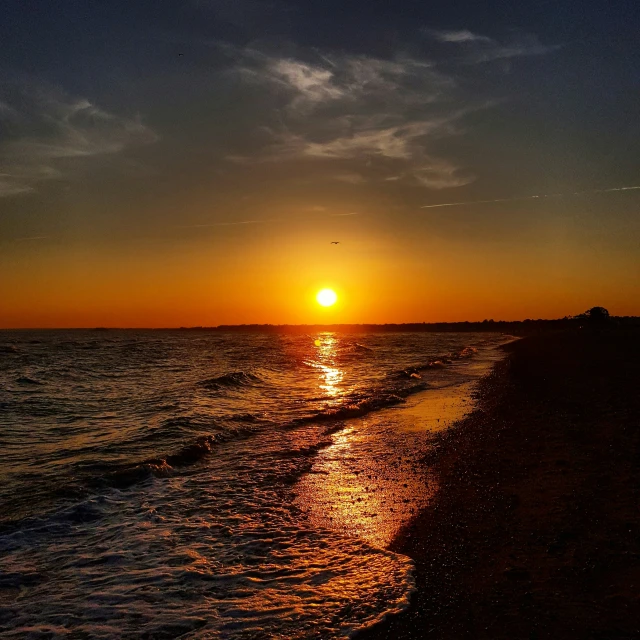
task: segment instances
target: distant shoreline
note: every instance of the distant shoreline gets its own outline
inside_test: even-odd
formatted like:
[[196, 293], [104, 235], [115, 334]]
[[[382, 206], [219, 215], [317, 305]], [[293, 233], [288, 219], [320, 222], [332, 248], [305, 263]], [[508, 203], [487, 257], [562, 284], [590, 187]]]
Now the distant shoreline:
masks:
[[[527, 335], [532, 333], [582, 328], [589, 325], [582, 317], [569, 317], [568, 318], [548, 320], [544, 319], [528, 319], [520, 321], [504, 321], [486, 320], [478, 322], [462, 321], [458, 322], [416, 323], [397, 323], [377, 324], [373, 323], [351, 324], [249, 324], [206, 326], [149, 328], [145, 327], [105, 327], [31, 328], [3, 328], [0, 332], [21, 331], [88, 331], [97, 332], [120, 331], [166, 331], [234, 333], [303, 333], [326, 332], [361, 333], [428, 332], [487, 332], [508, 333], [516, 335]], [[612, 316], [607, 327], [619, 328], [636, 327], [640, 328], [640, 316]]]

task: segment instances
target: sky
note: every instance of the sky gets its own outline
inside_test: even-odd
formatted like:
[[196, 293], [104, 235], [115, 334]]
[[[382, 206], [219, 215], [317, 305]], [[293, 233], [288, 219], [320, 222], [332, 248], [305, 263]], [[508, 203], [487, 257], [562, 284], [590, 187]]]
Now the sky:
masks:
[[[178, 0], [96, 1], [4, 0], [0, 33], [0, 328], [53, 327], [167, 327], [251, 323], [383, 323], [564, 317], [600, 304], [616, 315], [640, 315], [640, 49], [636, 46], [640, 12], [634, 1], [542, 0], [527, 2], [332, 0]], [[317, 290], [327, 287], [337, 291], [338, 304], [325, 309], [314, 301]]]

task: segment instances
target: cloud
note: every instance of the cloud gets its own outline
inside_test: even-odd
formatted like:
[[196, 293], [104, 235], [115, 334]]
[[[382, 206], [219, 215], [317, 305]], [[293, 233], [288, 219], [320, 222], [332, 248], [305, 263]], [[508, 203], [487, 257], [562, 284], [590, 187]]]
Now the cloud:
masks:
[[154, 142], [158, 137], [137, 118], [131, 119], [115, 115], [98, 107], [86, 99], [70, 97], [62, 92], [31, 87], [13, 87], [15, 106], [8, 101], [0, 102], [0, 124], [8, 133], [6, 140], [0, 147], [0, 197], [32, 192], [36, 189], [38, 184], [46, 180], [67, 178], [74, 172], [80, 159], [86, 160], [97, 156], [117, 154], [129, 147]]
[[232, 226], [243, 225], [260, 224], [266, 221], [256, 220], [247, 220], [249, 221], [214, 222], [210, 223], [187, 225], [181, 225], [177, 228], [205, 228], [223, 226]]
[[342, 182], [355, 185], [364, 183], [367, 181], [365, 177], [360, 174], [356, 173], [342, 173], [340, 174], [336, 174], [332, 176], [332, 179]]
[[543, 45], [536, 36], [531, 34], [515, 34], [506, 42], [500, 42], [492, 38], [466, 30], [450, 31], [444, 31], [424, 28], [423, 32], [439, 42], [457, 45], [461, 51], [458, 55], [459, 61], [470, 64], [475, 64], [520, 57], [542, 55], [550, 53], [560, 48], [560, 45]]
[[220, 48], [231, 61], [230, 73], [263, 93], [260, 118], [255, 129], [254, 151], [245, 155], [229, 154], [226, 159], [241, 164], [302, 162], [327, 165], [340, 163], [339, 173], [324, 167], [322, 176], [356, 185], [371, 180], [406, 182], [432, 189], [452, 188], [470, 183], [475, 178], [452, 158], [439, 157], [440, 141], [446, 137], [465, 133], [465, 117], [472, 112], [491, 107], [497, 103], [476, 97], [465, 88], [467, 75], [461, 71], [460, 64], [472, 64], [548, 53], [558, 47], [544, 45], [533, 35], [517, 34], [504, 42], [467, 30], [442, 31], [424, 29], [428, 36], [442, 44], [447, 58], [441, 62], [400, 53], [386, 58], [289, 47], [286, 55], [254, 47], [238, 48], [224, 44]]
[[14, 176], [6, 174], [0, 176], [0, 197], [6, 197], [19, 195], [32, 192], [35, 189], [24, 182], [17, 181]]
[[286, 108], [290, 112], [300, 112], [304, 115], [315, 108], [342, 102], [342, 108], [348, 111], [367, 103], [394, 105], [399, 101], [403, 104], [427, 104], [439, 98], [453, 84], [452, 79], [437, 72], [430, 63], [402, 56], [394, 60], [387, 60], [366, 56], [348, 56], [333, 54], [322, 54], [316, 51], [314, 56], [317, 60], [304, 62], [289, 58], [268, 57], [261, 59], [265, 66], [264, 72], [257, 70], [255, 74], [267, 83], [277, 82], [283, 90], [290, 92], [292, 99]]
[[294, 60], [282, 59], [276, 59], [269, 63], [270, 70], [274, 76], [281, 79], [282, 83], [298, 94], [294, 102], [294, 106], [308, 103], [312, 104], [339, 99], [345, 97], [345, 89], [336, 85], [333, 79], [334, 75], [332, 71], [302, 63]]
[[640, 190], [640, 186], [624, 186], [622, 187], [616, 187], [564, 193], [543, 194], [504, 198], [458, 202], [453, 202], [424, 205], [419, 208], [425, 209], [468, 206], [482, 204], [505, 203], [520, 201], [553, 199], [558, 198], [568, 198], [576, 196], [580, 196]]
[[239, 163], [306, 161], [327, 163], [342, 161], [343, 171], [327, 174], [330, 178], [353, 184], [363, 183], [370, 179], [371, 168], [376, 162], [385, 165], [384, 173], [425, 187], [438, 189], [466, 184], [474, 178], [454, 166], [453, 160], [439, 160], [429, 147], [432, 140], [459, 133], [462, 129], [458, 123], [464, 115], [479, 106], [466, 104], [453, 78], [437, 70], [432, 62], [400, 55], [390, 59], [329, 53], [316, 51], [295, 57], [281, 57], [252, 49], [230, 51], [236, 65], [234, 70], [243, 81], [263, 87], [273, 107], [264, 111], [273, 114], [272, 123], [258, 127], [266, 142], [259, 152], [249, 155], [228, 155], [227, 160]]
[[423, 151], [420, 140], [442, 129], [446, 129], [458, 116], [452, 113], [449, 117], [414, 121], [390, 127], [373, 127], [332, 138], [323, 142], [310, 141], [304, 138], [293, 136], [283, 141], [283, 152], [315, 158], [351, 159], [364, 156], [369, 157], [377, 156], [393, 160], [411, 160], [419, 157]]
[[433, 189], [443, 189], [463, 186], [469, 184], [475, 180], [475, 176], [464, 172], [452, 163], [442, 159], [435, 159], [431, 158], [422, 166], [414, 170], [413, 174], [418, 183], [426, 187]]
[[438, 40], [442, 42], [457, 43], [466, 42], [494, 42], [491, 38], [473, 33], [468, 30], [446, 31], [425, 30]]
[[0, 100], [0, 116], [3, 120], [11, 122], [19, 119], [19, 112], [10, 105], [4, 101]]

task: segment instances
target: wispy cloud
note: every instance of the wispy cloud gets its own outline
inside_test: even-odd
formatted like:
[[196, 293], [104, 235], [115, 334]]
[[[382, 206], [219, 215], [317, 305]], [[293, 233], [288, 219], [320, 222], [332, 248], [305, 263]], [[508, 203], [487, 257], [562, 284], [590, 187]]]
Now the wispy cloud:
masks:
[[439, 31], [435, 30], [424, 30], [429, 33], [436, 39], [442, 42], [457, 43], [479, 42], [490, 43], [494, 42], [491, 38], [481, 35], [473, 33], [467, 30]]
[[270, 140], [259, 153], [248, 156], [227, 156], [234, 162], [245, 163], [301, 160], [321, 162], [346, 161], [359, 170], [327, 174], [329, 178], [358, 185], [372, 178], [367, 168], [376, 162], [396, 177], [434, 190], [458, 186], [474, 180], [473, 176], [455, 165], [453, 159], [440, 159], [429, 148], [432, 140], [459, 133], [462, 129], [460, 122], [466, 113], [482, 106], [469, 104], [459, 93], [454, 79], [438, 71], [430, 61], [400, 55], [389, 60], [365, 56], [349, 56], [315, 51], [303, 59], [284, 58], [251, 49], [231, 52], [237, 64], [235, 70], [245, 81], [264, 85], [271, 95], [279, 98], [274, 106], [275, 122], [260, 129]]
[[[381, 123], [375, 126], [358, 130], [345, 131], [344, 135], [333, 133], [333, 137], [321, 141], [311, 140], [307, 135], [284, 132], [278, 135], [275, 143], [262, 155], [261, 161], [279, 161], [296, 158], [313, 160], [345, 160], [358, 161], [370, 165], [376, 159], [389, 164], [399, 165], [405, 170], [403, 175], [391, 176], [396, 180], [407, 178], [417, 184], [434, 189], [450, 188], [467, 184], [474, 180], [474, 176], [455, 165], [453, 161], [431, 155], [426, 151], [429, 139], [452, 134], [457, 130], [455, 124], [462, 116], [461, 112], [454, 112], [442, 117], [434, 117], [430, 120], [417, 120], [398, 125], [384, 127]], [[335, 179], [354, 184], [364, 183], [366, 179], [359, 173], [347, 173], [330, 176]]]
[[425, 136], [438, 127], [438, 121], [417, 121], [402, 125], [359, 131], [355, 131], [351, 134], [332, 138], [323, 142], [310, 141], [301, 136], [290, 136], [283, 141], [283, 151], [316, 158], [350, 159], [365, 156], [378, 156], [389, 159], [410, 160], [416, 152], [414, 145], [416, 140]]
[[[318, 107], [336, 103], [353, 106], [372, 101], [394, 103], [399, 100], [425, 104], [441, 96], [444, 90], [451, 85], [451, 79], [437, 72], [429, 62], [406, 57], [388, 60], [365, 56], [348, 56], [314, 51], [305, 53], [300, 58], [282, 57], [252, 49], [238, 50], [226, 45], [225, 50], [237, 60], [236, 70], [245, 80], [263, 84], [271, 89], [279, 89], [288, 99], [286, 106], [287, 112], [305, 115]], [[394, 95], [387, 93], [394, 90], [401, 93]]]
[[14, 121], [19, 120], [19, 112], [6, 102], [0, 100], [0, 116], [6, 121]]
[[540, 42], [536, 35], [519, 33], [510, 36], [508, 40], [501, 42], [495, 39], [466, 30], [447, 31], [431, 29], [423, 29], [424, 33], [439, 42], [456, 45], [459, 50], [457, 56], [460, 61], [471, 64], [476, 64], [519, 57], [543, 55], [550, 53], [560, 48], [560, 45], [546, 45]]
[[34, 191], [38, 184], [46, 180], [63, 179], [73, 173], [78, 160], [104, 155], [116, 154], [133, 145], [147, 144], [156, 140], [157, 136], [137, 118], [124, 118], [103, 110], [86, 99], [73, 98], [60, 91], [24, 86], [12, 87], [15, 106], [8, 100], [0, 102], [0, 119], [9, 133], [5, 141], [0, 147], [0, 197], [23, 194]]
[[[467, 64], [544, 54], [557, 48], [542, 44], [535, 36], [518, 34], [504, 42], [467, 30], [441, 31], [425, 30], [429, 37], [443, 44], [445, 55], [444, 63], [400, 52], [388, 58], [289, 48], [287, 55], [254, 47], [239, 48], [224, 44], [219, 47], [231, 61], [230, 72], [252, 87], [264, 90], [262, 116], [255, 129], [257, 149], [246, 155], [229, 154], [227, 160], [242, 164], [304, 162], [318, 166], [324, 179], [333, 179], [356, 185], [373, 180], [409, 183], [431, 189], [453, 188], [473, 182], [475, 176], [453, 157], [443, 157], [441, 140], [449, 136], [465, 134], [467, 115], [497, 104], [484, 97], [475, 97], [466, 86], [465, 74], [453, 68], [450, 61]], [[338, 163], [341, 171], [331, 170], [330, 165]]]
[[6, 197], [19, 195], [29, 193], [34, 191], [34, 188], [29, 184], [29, 176], [27, 179], [19, 178], [12, 174], [2, 174], [0, 177], [0, 197]]
[[532, 195], [519, 197], [503, 198], [469, 201], [444, 203], [425, 205], [420, 208], [427, 209], [449, 207], [459, 207], [476, 205], [480, 204], [503, 203], [532, 200], [539, 200], [580, 196], [609, 193], [640, 190], [640, 186], [626, 186], [619, 187], [562, 193]]
[[177, 228], [202, 228], [217, 227], [232, 226], [245, 225], [258, 224], [269, 221], [253, 220], [246, 221], [241, 221], [215, 222], [199, 224], [187, 225], [181, 225]]
[[331, 179], [350, 184], [356, 185], [365, 183], [367, 180], [365, 177], [358, 173], [342, 173], [338, 174], [331, 175]]
[[333, 71], [288, 59], [269, 60], [267, 67], [275, 78], [279, 79], [285, 87], [289, 87], [297, 94], [291, 106], [295, 108], [309, 104], [315, 104], [345, 98], [345, 88], [338, 86], [335, 81]]
[[474, 176], [465, 172], [452, 163], [444, 159], [432, 158], [424, 158], [425, 164], [413, 170], [413, 174], [416, 180], [422, 185], [434, 189], [442, 189], [463, 186], [476, 180]]

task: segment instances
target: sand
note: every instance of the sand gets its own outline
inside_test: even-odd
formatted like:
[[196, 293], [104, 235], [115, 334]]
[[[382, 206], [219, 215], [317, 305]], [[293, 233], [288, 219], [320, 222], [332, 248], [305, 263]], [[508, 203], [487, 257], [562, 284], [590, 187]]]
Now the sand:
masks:
[[412, 557], [416, 564], [416, 591], [408, 610], [361, 634], [358, 639], [445, 638], [580, 638], [615, 639], [640, 638], [640, 331], [604, 331], [578, 330], [527, 337], [506, 347], [510, 355], [480, 384], [477, 408], [470, 416], [436, 437], [433, 453], [423, 460], [423, 473], [437, 476], [438, 494], [395, 538], [392, 549]]
[[437, 494], [437, 481], [425, 474], [422, 459], [431, 450], [434, 435], [448, 428], [472, 412], [474, 404], [470, 396], [477, 383], [503, 355], [488, 347], [460, 367], [458, 376], [453, 372], [455, 365], [448, 367], [446, 375], [429, 375], [426, 390], [409, 396], [403, 403], [348, 420], [332, 437], [332, 443], [318, 452], [314, 457], [312, 469], [296, 484], [296, 504], [315, 527], [333, 530], [365, 541], [378, 548], [387, 548], [402, 529]]

